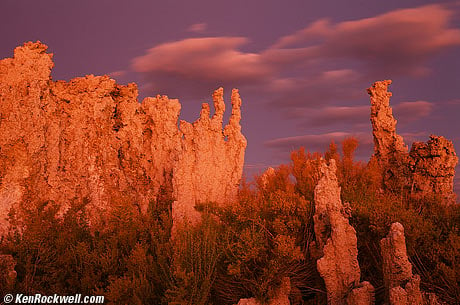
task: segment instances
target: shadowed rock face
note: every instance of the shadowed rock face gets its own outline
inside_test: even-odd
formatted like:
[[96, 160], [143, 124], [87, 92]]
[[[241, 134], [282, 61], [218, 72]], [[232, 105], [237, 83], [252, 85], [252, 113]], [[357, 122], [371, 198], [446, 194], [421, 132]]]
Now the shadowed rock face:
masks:
[[52, 54], [46, 53], [47, 46], [38, 43], [28, 43], [15, 49], [14, 58], [0, 60], [0, 221], [5, 226], [5, 218], [10, 208], [21, 203], [25, 205], [51, 200], [62, 205], [64, 209], [73, 203], [87, 201], [91, 220], [95, 222], [112, 203], [123, 202], [137, 204], [141, 210], [146, 210], [149, 202], [157, 197], [160, 187], [167, 185], [172, 186], [174, 198], [173, 213], [175, 220], [187, 218], [194, 221], [199, 217], [193, 206], [198, 201], [210, 201], [224, 203], [235, 198], [242, 173], [246, 143], [239, 124], [241, 100], [237, 90], [232, 91], [232, 114], [228, 125], [222, 130], [222, 119], [225, 107], [222, 88], [215, 91], [213, 96], [215, 113], [211, 118], [209, 104], [204, 104], [199, 119], [192, 124], [184, 121], [178, 121], [181, 106], [178, 100], [162, 96], [145, 98], [140, 104], [137, 100], [138, 93], [136, 84], [119, 85], [107, 76], [88, 76], [74, 79], [69, 82], [53, 81], [50, 76], [53, 65]]
[[353, 227], [349, 224], [348, 218], [344, 216], [343, 207], [340, 197], [340, 189], [336, 175], [336, 169], [335, 160], [331, 158], [329, 166], [323, 163], [321, 169], [321, 177], [315, 189], [314, 195], [315, 205], [314, 226], [316, 242], [315, 246], [319, 248], [318, 252], [323, 253], [322, 257], [317, 260], [317, 268], [325, 283], [327, 291], [328, 305], [360, 305], [373, 304], [374, 297], [374, 289], [370, 283], [366, 282], [360, 283], [360, 269], [357, 258], [358, 254], [356, 232]]
[[374, 153], [373, 158], [381, 168], [383, 172], [383, 185], [385, 189], [395, 191], [408, 190], [414, 197], [419, 198], [429, 195], [439, 196], [447, 203], [455, 202], [456, 196], [453, 192], [453, 182], [455, 170], [458, 160], [452, 142], [440, 136], [430, 136], [430, 140], [426, 143], [418, 142], [414, 143], [409, 154], [407, 147], [404, 143], [402, 137], [396, 133], [396, 121], [393, 116], [389, 102], [392, 94], [388, 90], [391, 80], [375, 82], [368, 90], [371, 102], [371, 121], [373, 129], [374, 145]]

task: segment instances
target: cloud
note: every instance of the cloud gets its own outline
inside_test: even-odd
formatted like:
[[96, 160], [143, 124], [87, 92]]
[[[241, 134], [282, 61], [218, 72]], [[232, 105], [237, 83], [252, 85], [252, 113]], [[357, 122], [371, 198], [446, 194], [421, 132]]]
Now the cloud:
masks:
[[[370, 109], [369, 105], [363, 106], [329, 106], [316, 109], [311, 109], [306, 107], [302, 108], [292, 108], [287, 113], [287, 117], [290, 118], [302, 120], [301, 126], [312, 127], [320, 127], [336, 125], [348, 125], [352, 127], [361, 127], [369, 125]], [[393, 107], [393, 113], [398, 122], [399, 125], [404, 125], [418, 120], [429, 115], [431, 113], [434, 106], [432, 103], [425, 101], [420, 101], [410, 102], [409, 101], [400, 103]]]
[[[384, 73], [392, 75], [420, 75], [426, 73], [427, 69], [424, 65], [429, 56], [435, 54], [448, 47], [460, 44], [460, 29], [451, 28], [449, 24], [453, 13], [441, 5], [428, 5], [415, 8], [396, 10], [371, 18], [335, 23], [325, 19], [314, 22], [310, 26], [295, 33], [281, 38], [274, 44], [273, 48], [282, 48], [287, 49], [307, 44], [304, 54], [309, 57], [315, 57], [320, 60], [345, 59], [363, 63], [372, 72]], [[317, 42], [312, 44], [311, 41]]]
[[336, 143], [341, 143], [345, 138], [354, 137], [358, 139], [361, 149], [368, 150], [372, 145], [372, 135], [364, 132], [329, 132], [331, 133], [315, 134], [310, 134], [298, 136], [279, 138], [273, 139], [266, 142], [263, 144], [268, 148], [269, 148], [285, 152], [290, 152], [304, 146], [308, 151], [313, 152], [319, 151], [320, 152], [325, 152], [332, 140]]
[[[210, 91], [220, 86], [244, 88], [245, 92], [253, 93], [266, 104], [274, 106], [284, 112], [303, 107], [309, 108], [347, 102], [368, 97], [364, 89], [375, 79], [392, 78], [403, 75], [420, 76], [429, 72], [427, 64], [429, 59], [447, 48], [460, 45], [460, 29], [451, 26], [452, 12], [444, 5], [427, 5], [414, 8], [396, 10], [373, 17], [350, 21], [336, 22], [326, 19], [321, 19], [298, 31], [280, 38], [271, 46], [265, 49], [248, 51], [244, 50], [250, 42], [247, 37], [214, 37], [190, 38], [160, 44], [146, 51], [144, 55], [134, 58], [132, 62], [132, 69], [141, 74], [145, 82], [160, 93], [200, 96], [207, 96]], [[194, 33], [206, 30], [206, 24], [196, 23], [188, 29]], [[426, 105], [418, 104], [419, 115], [431, 111]], [[319, 124], [325, 119], [324, 115], [312, 123]], [[328, 114], [333, 115], [331, 108]]]
[[[319, 152], [323, 153], [328, 149], [329, 145], [332, 141], [338, 145], [340, 150], [340, 145], [343, 140], [350, 137], [354, 137], [358, 140], [359, 144], [355, 155], [357, 159], [367, 161], [370, 157], [372, 155], [374, 146], [373, 137], [371, 132], [348, 132], [339, 131], [334, 132], [315, 134], [309, 134], [297, 136], [277, 138], [265, 142], [264, 146], [275, 151], [277, 153], [285, 156], [289, 154], [289, 153], [302, 147], [311, 152]], [[413, 142], [420, 141], [424, 141], [428, 140], [429, 133], [425, 132], [406, 132], [400, 134], [403, 138], [405, 144], [409, 146], [409, 150]]]
[[393, 112], [399, 124], [406, 124], [420, 119], [429, 115], [432, 111], [434, 106], [432, 103], [425, 101], [417, 101], [413, 102], [403, 102], [396, 105]]
[[317, 109], [293, 109], [290, 113], [290, 117], [304, 117], [302, 125], [303, 126], [315, 127], [330, 126], [334, 124], [345, 124], [360, 125], [364, 123], [369, 124], [370, 106], [330, 106]]
[[190, 26], [187, 30], [187, 31], [197, 33], [201, 33], [205, 32], [207, 28], [207, 24], [205, 23], [197, 23], [190, 25]]
[[271, 98], [270, 104], [287, 110], [286, 113], [292, 113], [302, 107], [312, 111], [312, 106], [318, 107], [337, 101], [350, 101], [359, 98], [367, 97], [367, 94], [361, 85], [361, 76], [358, 72], [348, 69], [338, 69], [336, 70], [330, 70], [311, 75], [304, 77], [278, 79], [271, 82], [269, 88], [272, 88], [273, 94]]
[[424, 142], [429, 140], [429, 135], [431, 135], [427, 132], [422, 131], [420, 132], [408, 132], [402, 133], [400, 134], [403, 139], [405, 143], [405, 144], [409, 146], [409, 150], [413, 142]]
[[219, 86], [245, 84], [261, 83], [269, 77], [273, 72], [270, 66], [263, 62], [260, 54], [239, 51], [240, 47], [248, 42], [248, 38], [240, 37], [208, 37], [206, 38], [192, 38], [179, 41], [164, 43], [149, 49], [145, 55], [133, 59], [132, 68], [143, 75], [146, 81], [152, 83], [156, 89], [171, 92], [176, 92], [179, 86], [182, 91], [190, 91], [199, 90], [204, 87], [208, 91]]
[[128, 72], [125, 70], [117, 70], [119, 71], [115, 71], [107, 73], [109, 76], [114, 77], [119, 77], [123, 76]]

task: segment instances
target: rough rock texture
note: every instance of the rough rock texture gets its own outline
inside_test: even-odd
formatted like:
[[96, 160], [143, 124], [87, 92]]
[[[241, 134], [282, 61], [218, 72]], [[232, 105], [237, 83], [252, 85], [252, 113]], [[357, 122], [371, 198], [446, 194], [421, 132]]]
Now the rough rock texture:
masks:
[[412, 192], [417, 196], [431, 193], [441, 195], [448, 202], [455, 202], [456, 198], [455, 194], [452, 192], [453, 188], [453, 181], [455, 173], [455, 168], [458, 162], [458, 158], [456, 155], [452, 142], [442, 137], [431, 135], [428, 143], [418, 142], [413, 143], [410, 153], [410, 169], [412, 173]]
[[397, 121], [393, 116], [392, 109], [390, 105], [390, 98], [393, 94], [387, 90], [389, 85], [392, 83], [390, 79], [385, 81], [375, 82], [372, 87], [367, 89], [370, 96], [371, 106], [371, 121], [373, 129], [374, 149], [374, 153], [373, 157], [382, 170], [383, 174], [383, 184], [385, 189], [396, 190], [402, 186], [406, 186], [410, 185], [409, 173], [407, 165], [408, 163], [408, 148], [404, 143], [402, 137], [396, 133], [396, 127]]
[[386, 297], [390, 304], [391, 305], [419, 305], [423, 304], [421, 291], [420, 290], [420, 276], [412, 274], [412, 266], [407, 257], [404, 230], [403, 226], [399, 223], [393, 223], [391, 226], [390, 231], [386, 238], [382, 239], [380, 243], [383, 262], [384, 285], [386, 290]]
[[395, 191], [408, 190], [414, 196], [419, 198], [428, 195], [438, 195], [448, 203], [455, 202], [456, 197], [453, 191], [453, 182], [455, 170], [458, 160], [452, 142], [442, 137], [432, 136], [427, 143], [418, 142], [414, 143], [409, 154], [407, 147], [404, 143], [402, 137], [396, 133], [396, 121], [393, 116], [389, 102], [392, 94], [387, 90], [392, 81], [387, 80], [374, 83], [368, 90], [371, 102], [371, 120], [373, 129], [374, 145], [374, 153], [373, 158], [382, 169], [383, 177], [383, 185], [385, 189]]
[[14, 286], [16, 280], [17, 274], [15, 270], [16, 262], [12, 256], [10, 255], [6, 255], [2, 254], [1, 256], [0, 254], [0, 292], [3, 293], [11, 292]]
[[52, 200], [66, 207], [75, 202], [88, 202], [92, 221], [112, 204], [127, 202], [139, 205], [140, 209], [145, 210], [151, 200], [155, 199], [161, 186], [172, 185], [176, 201], [173, 205], [173, 214], [176, 220], [186, 218], [196, 220], [199, 214], [192, 209], [197, 201], [209, 201], [223, 203], [234, 199], [242, 173], [246, 143], [239, 124], [241, 100], [237, 90], [232, 91], [232, 114], [228, 124], [222, 131], [222, 118], [225, 108], [222, 88], [213, 94], [215, 113], [210, 119], [210, 106], [204, 103], [199, 120], [192, 124], [178, 120], [181, 106], [178, 100], [162, 96], [145, 98], [140, 104], [137, 100], [138, 92], [135, 84], [119, 85], [107, 76], [88, 76], [74, 79], [69, 82], [51, 80], [50, 73], [53, 66], [52, 54], [46, 53], [47, 45], [30, 42], [14, 50], [14, 57], [0, 61], [0, 220], [4, 226], [7, 213], [14, 205]]
[[327, 291], [328, 304], [332, 305], [359, 304], [373, 304], [374, 294], [374, 290], [371, 284], [367, 282], [360, 283], [360, 269], [357, 258], [358, 257], [356, 232], [353, 227], [349, 224], [348, 218], [344, 216], [344, 211], [340, 196], [340, 188], [337, 180], [335, 159], [329, 160], [329, 166], [323, 163], [321, 170], [322, 175], [315, 189], [314, 197], [315, 202], [314, 228], [316, 239], [316, 246], [324, 254], [317, 262], [317, 268], [325, 283]]
[[[282, 281], [281, 286], [276, 290], [274, 294], [275, 296], [271, 299], [270, 299], [268, 303], [264, 303], [267, 305], [290, 305], [289, 296], [289, 295], [291, 291], [290, 278], [286, 277], [282, 279]], [[257, 299], [253, 298], [250, 298], [246, 299], [240, 299], [237, 305], [262, 305]]]

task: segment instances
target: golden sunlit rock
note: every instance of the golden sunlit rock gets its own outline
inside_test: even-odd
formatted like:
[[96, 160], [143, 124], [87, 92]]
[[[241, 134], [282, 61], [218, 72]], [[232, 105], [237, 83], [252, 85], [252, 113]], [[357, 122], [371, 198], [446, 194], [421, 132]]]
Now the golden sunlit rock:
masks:
[[222, 120], [225, 108], [222, 87], [213, 94], [215, 113], [210, 119], [208, 105], [204, 105], [199, 119], [193, 124], [179, 120], [181, 106], [178, 100], [162, 96], [144, 98], [141, 104], [137, 100], [138, 93], [136, 84], [119, 85], [107, 76], [87, 76], [73, 79], [69, 82], [52, 80], [50, 75], [53, 64], [51, 54], [46, 53], [47, 45], [29, 42], [15, 49], [14, 57], [0, 61], [0, 178], [0, 211], [2, 227], [6, 227], [5, 219], [10, 208], [40, 202], [53, 201], [61, 205], [63, 210], [75, 203], [87, 203], [91, 221], [97, 224], [111, 204], [126, 202], [137, 204], [142, 211], [146, 211], [149, 203], [157, 198], [160, 188], [170, 188], [174, 199], [173, 216], [176, 220], [185, 219], [195, 221], [200, 217], [193, 207], [197, 201], [223, 203], [234, 201], [242, 174], [246, 141], [239, 124], [241, 100], [237, 90], [232, 91], [232, 112], [228, 126], [222, 127]]

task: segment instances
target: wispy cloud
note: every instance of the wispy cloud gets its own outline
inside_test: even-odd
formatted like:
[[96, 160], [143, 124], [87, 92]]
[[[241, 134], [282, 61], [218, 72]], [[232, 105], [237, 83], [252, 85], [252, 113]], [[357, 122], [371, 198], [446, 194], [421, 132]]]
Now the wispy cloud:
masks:
[[345, 22], [334, 23], [326, 19], [322, 19], [295, 33], [281, 38], [273, 47], [278, 48], [288, 48], [306, 45], [305, 54], [309, 57], [315, 57], [322, 60], [341, 59], [355, 60], [362, 63], [372, 72], [395, 74], [403, 74], [418, 75], [428, 72], [424, 65], [428, 57], [448, 47], [460, 44], [460, 30], [456, 28], [451, 28], [449, 24], [453, 13], [441, 5], [429, 5], [416, 8], [395, 10], [375, 17]]
[[207, 24], [205, 23], [196, 23], [191, 25], [190, 25], [187, 31], [197, 33], [201, 33], [205, 32], [207, 28]]
[[[391, 11], [374, 17], [342, 22], [336, 22], [326, 19], [321, 19], [292, 34], [280, 38], [271, 46], [263, 50], [249, 52], [245, 51], [250, 41], [245, 37], [215, 37], [191, 38], [160, 44], [150, 49], [143, 55], [133, 59], [132, 68], [143, 76], [145, 82], [150, 83], [156, 91], [206, 96], [210, 90], [220, 86], [236, 86], [254, 93], [267, 104], [288, 113], [295, 109], [325, 107], [368, 96], [363, 89], [375, 80], [405, 75], [414, 76], [421, 76], [429, 72], [427, 61], [447, 48], [460, 45], [460, 30], [452, 25], [452, 11], [445, 6], [439, 4]], [[409, 106], [418, 111], [419, 116], [431, 112], [430, 105], [419, 100], [418, 104], [402, 105], [398, 111], [408, 111]], [[327, 113], [313, 120], [311, 124], [320, 125], [329, 116], [338, 116], [331, 107]], [[188, 29], [194, 33], [206, 30], [206, 24], [196, 23]], [[350, 114], [354, 111], [363, 112], [363, 109], [349, 109], [344, 111]], [[343, 113], [342, 120], [348, 120], [349, 116]]]
[[420, 119], [429, 115], [432, 111], [434, 106], [432, 103], [425, 101], [416, 101], [412, 102], [404, 102], [397, 104], [394, 108], [394, 114], [397, 118], [400, 124], [406, 124]]
[[318, 151], [323, 153], [325, 150], [332, 141], [339, 143], [349, 137], [356, 137], [362, 147], [369, 148], [372, 144], [372, 137], [369, 133], [359, 132], [355, 133], [349, 132], [329, 132], [331, 133], [315, 134], [309, 134], [297, 136], [272, 139], [264, 143], [266, 147], [287, 152], [289, 152], [298, 149], [299, 147], [303, 147], [312, 152]]

